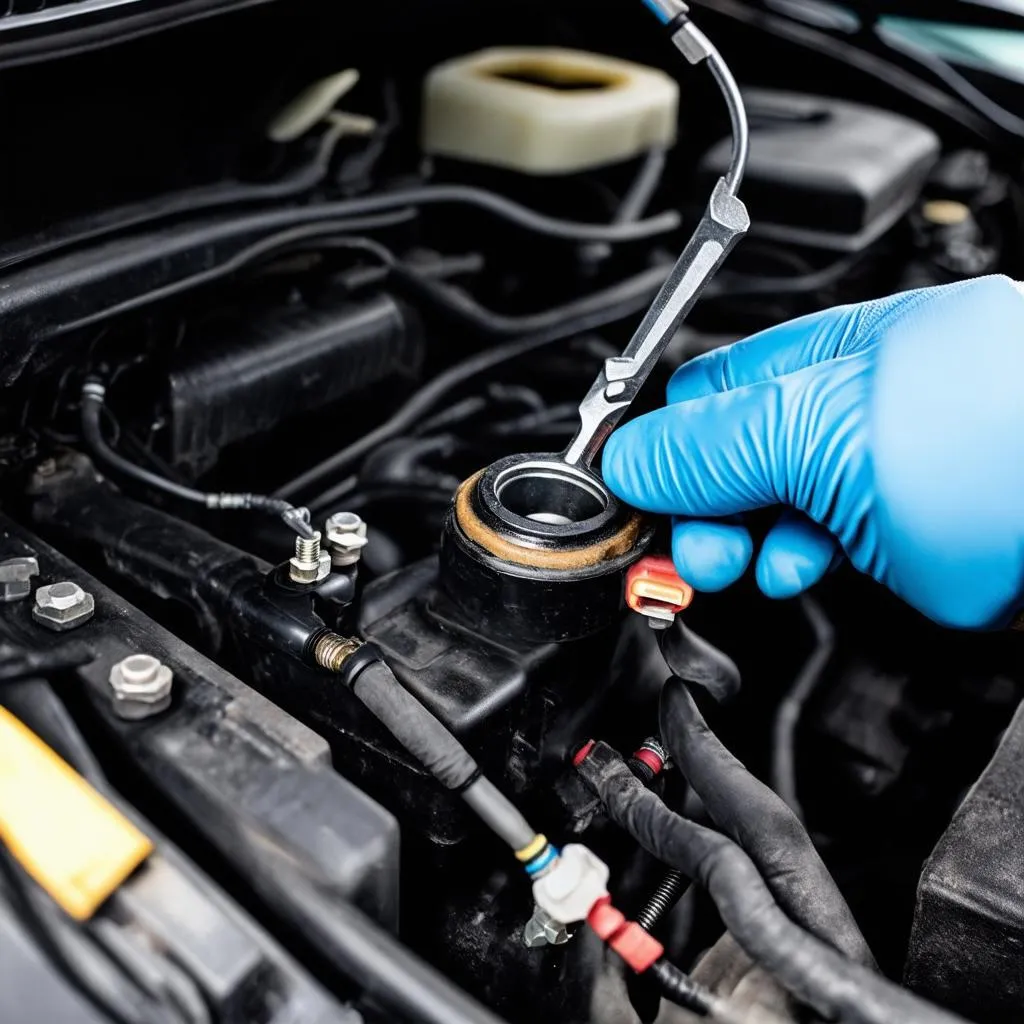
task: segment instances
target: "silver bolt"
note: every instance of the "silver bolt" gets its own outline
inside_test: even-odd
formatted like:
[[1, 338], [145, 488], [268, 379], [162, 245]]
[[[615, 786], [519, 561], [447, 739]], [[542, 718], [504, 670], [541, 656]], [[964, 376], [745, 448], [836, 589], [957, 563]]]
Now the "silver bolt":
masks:
[[548, 945], [562, 945], [569, 941], [570, 936], [566, 925], [553, 919], [548, 913], [539, 907], [535, 906], [533, 914], [524, 927], [523, 938], [524, 945], [530, 948], [536, 948]]
[[63, 631], [73, 629], [87, 621], [93, 616], [95, 608], [94, 598], [75, 583], [68, 581], [61, 581], [48, 586], [37, 588], [33, 616], [37, 622], [55, 631]]
[[289, 575], [291, 580], [298, 583], [315, 583], [325, 579], [331, 570], [331, 556], [326, 552], [321, 552], [321, 533], [315, 530], [311, 538], [296, 537], [295, 552], [289, 563]]
[[115, 664], [110, 670], [109, 681], [113, 695], [113, 706], [116, 714], [123, 719], [135, 720], [148, 717], [163, 711], [170, 705], [173, 680], [173, 674], [170, 668], [150, 654], [133, 654]]
[[7, 559], [0, 563], [0, 602], [11, 603], [27, 598], [31, 592], [31, 579], [39, 574], [39, 568], [37, 559], [30, 556]]
[[368, 543], [366, 523], [356, 514], [349, 512], [338, 512], [326, 520], [325, 533], [333, 565], [337, 567], [349, 566], [358, 563], [361, 557], [362, 549]]

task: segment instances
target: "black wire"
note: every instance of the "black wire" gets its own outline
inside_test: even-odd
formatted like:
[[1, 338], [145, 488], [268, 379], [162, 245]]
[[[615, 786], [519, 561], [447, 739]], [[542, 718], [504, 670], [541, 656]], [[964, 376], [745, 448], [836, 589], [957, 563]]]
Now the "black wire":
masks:
[[820, 605], [804, 594], [800, 601], [801, 609], [813, 633], [814, 649], [777, 708], [773, 726], [771, 773], [772, 787], [801, 821], [804, 817], [797, 790], [795, 747], [796, 733], [804, 707], [821, 680], [823, 672], [831, 657], [835, 644], [833, 628]]
[[735, 271], [725, 271], [710, 283], [704, 294], [705, 299], [712, 298], [730, 300], [747, 296], [804, 294], [818, 291], [836, 284], [844, 278], [862, 259], [863, 254], [858, 253], [835, 261], [823, 268], [805, 274], [791, 275], [758, 275]]
[[948, 61], [924, 48], [898, 36], [892, 31], [876, 26], [874, 32], [875, 37], [885, 46], [907, 57], [931, 73], [952, 91], [961, 100], [1004, 131], [1020, 139], [1024, 139], [1024, 120], [998, 103], [977, 87]]
[[976, 111], [961, 100], [919, 78], [892, 61], [798, 21], [767, 12], [742, 0], [692, 0], [693, 4], [707, 9], [835, 60], [868, 75], [939, 113], [990, 143], [1002, 141], [1002, 135], [988, 119], [979, 116]]
[[[612, 218], [614, 223], [620, 223], [634, 221], [642, 217], [660, 184], [667, 161], [667, 149], [662, 146], [656, 146], [648, 151], [644, 157], [633, 181], [619, 203]], [[599, 261], [607, 258], [612, 251], [607, 243], [592, 243], [581, 250], [581, 256], [584, 260]]]
[[[680, 222], [678, 212], [667, 211], [649, 218], [623, 223], [583, 223], [551, 216], [529, 208], [499, 194], [475, 187], [455, 184], [435, 184], [395, 190], [367, 196], [309, 204], [293, 211], [303, 219], [316, 222], [341, 219], [371, 217], [407, 208], [434, 205], [467, 205], [481, 209], [524, 230], [568, 242], [592, 242], [625, 243], [645, 240], [677, 230]], [[0, 267], [50, 253], [78, 243], [107, 235], [118, 229], [120, 225], [96, 226], [81, 229], [66, 242], [61, 238], [38, 241], [27, 250], [27, 255], [0, 251]], [[134, 221], [129, 219], [127, 227], [149, 219], [140, 212]], [[198, 204], [197, 209], [208, 208], [211, 204], [207, 202]]]
[[255, 494], [212, 494], [175, 482], [150, 471], [126, 459], [111, 448], [104, 439], [101, 424], [104, 407], [105, 387], [94, 380], [88, 380], [83, 388], [81, 399], [81, 427], [83, 437], [91, 453], [102, 462], [126, 476], [179, 499], [214, 509], [252, 509], [280, 517], [296, 532], [305, 537], [313, 537], [313, 532], [306, 518], [290, 503], [284, 500]]
[[753, 861], [781, 909], [799, 925], [852, 960], [874, 970], [876, 963], [851, 911], [804, 827], [780, 797], [744, 767], [709, 728], [688, 688], [679, 678], [668, 679], [663, 689], [660, 707], [661, 736], [678, 768], [699, 798], [715, 826], [734, 840]]
[[709, 1016], [717, 1001], [711, 992], [684, 972], [664, 959], [658, 961], [645, 972], [656, 980], [662, 995], [675, 1004], [703, 1016]]
[[195, 273], [133, 296], [84, 316], [62, 326], [62, 332], [82, 328], [226, 278], [256, 262], [297, 250], [323, 245], [325, 241], [347, 234], [357, 235], [361, 232], [395, 226], [406, 222], [416, 215], [412, 210], [397, 210], [366, 217], [332, 221], [315, 221], [290, 227], [266, 236]]
[[68, 223], [23, 239], [16, 239], [0, 248], [0, 269], [119, 232], [184, 215], [191, 215], [212, 209], [277, 201], [296, 197], [312, 189], [324, 179], [341, 135], [337, 129], [329, 129], [322, 135], [314, 158], [296, 172], [275, 182], [259, 183], [229, 182], [172, 193]]
[[455, 320], [486, 336], [506, 337], [549, 330], [567, 321], [584, 318], [618, 304], [643, 299], [645, 304], [665, 282], [671, 268], [666, 265], [652, 267], [603, 289], [556, 307], [530, 314], [511, 316], [494, 312], [482, 306], [466, 292], [442, 281], [424, 278], [406, 265], [396, 264], [393, 270], [393, 278], [396, 283], [405, 285], [411, 294], [431, 304]]
[[279, 487], [273, 493], [273, 497], [290, 499], [326, 477], [337, 475], [349, 469], [377, 446], [402, 434], [453, 390], [485, 372], [554, 343], [629, 316], [647, 307], [652, 282], [648, 279], [644, 288], [635, 287], [632, 294], [625, 293], [621, 286], [608, 290], [614, 294], [614, 301], [603, 307], [587, 310], [573, 319], [565, 319], [536, 334], [531, 334], [473, 355], [450, 367], [412, 395], [390, 418], [337, 453]]
[[680, 217], [676, 211], [665, 211], [650, 218], [624, 223], [584, 223], [551, 216], [524, 206], [498, 193], [471, 186], [456, 184], [429, 184], [350, 199], [317, 204], [308, 208], [319, 211], [322, 216], [333, 218], [365, 216], [401, 208], [434, 205], [466, 205], [476, 207], [527, 231], [568, 242], [600, 241], [618, 243], [641, 241], [672, 232], [679, 227]]

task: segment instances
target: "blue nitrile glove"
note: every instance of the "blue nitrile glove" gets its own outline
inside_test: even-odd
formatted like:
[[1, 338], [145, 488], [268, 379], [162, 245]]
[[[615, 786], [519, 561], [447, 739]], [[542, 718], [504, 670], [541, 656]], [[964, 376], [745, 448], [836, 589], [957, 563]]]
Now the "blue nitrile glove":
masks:
[[674, 526], [673, 553], [679, 573], [698, 589], [720, 590], [742, 575], [753, 552], [749, 532], [733, 521], [706, 521], [776, 504], [790, 507], [766, 538], [757, 560], [756, 576], [761, 589], [770, 597], [790, 597], [822, 578], [840, 546], [853, 563], [939, 623], [972, 629], [1004, 625], [1024, 600], [1024, 294], [1006, 277], [989, 277], [838, 308], [798, 319], [687, 363], [676, 372], [668, 388], [668, 406], [625, 425], [607, 441], [602, 472], [612, 490], [631, 505], [680, 517]]

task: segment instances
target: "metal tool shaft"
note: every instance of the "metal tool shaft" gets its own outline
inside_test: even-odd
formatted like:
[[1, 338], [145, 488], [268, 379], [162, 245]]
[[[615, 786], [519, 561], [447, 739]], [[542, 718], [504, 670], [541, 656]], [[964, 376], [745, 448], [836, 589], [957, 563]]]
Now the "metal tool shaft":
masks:
[[607, 359], [579, 408], [580, 427], [561, 457], [567, 464], [588, 469], [606, 440], [651, 373], [661, 355], [715, 273], [750, 225], [746, 208], [736, 194], [747, 161], [749, 137], [743, 101], [733, 76], [710, 40], [686, 17], [686, 5], [676, 0], [644, 0], [669, 28], [673, 43], [691, 64], [707, 63], [728, 107], [733, 135], [733, 152], [728, 174], [717, 182], [703, 217], [622, 355]]
[[692, 309], [704, 288], [750, 225], [745, 205], [728, 189], [724, 178], [717, 183], [701, 221], [622, 355], [607, 359], [579, 408], [580, 428], [561, 457], [567, 464], [588, 467], [648, 377], [679, 326]]

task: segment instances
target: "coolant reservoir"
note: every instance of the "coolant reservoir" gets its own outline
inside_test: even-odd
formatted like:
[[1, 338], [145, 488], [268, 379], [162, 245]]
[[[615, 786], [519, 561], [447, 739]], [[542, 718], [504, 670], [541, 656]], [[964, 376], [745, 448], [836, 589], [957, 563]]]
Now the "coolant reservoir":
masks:
[[429, 72], [425, 83], [422, 144], [426, 153], [512, 169], [537, 176], [575, 173], [630, 159], [651, 149], [673, 145], [676, 136], [679, 88], [675, 80], [660, 70], [598, 54], [559, 48], [492, 48], [445, 62]]

